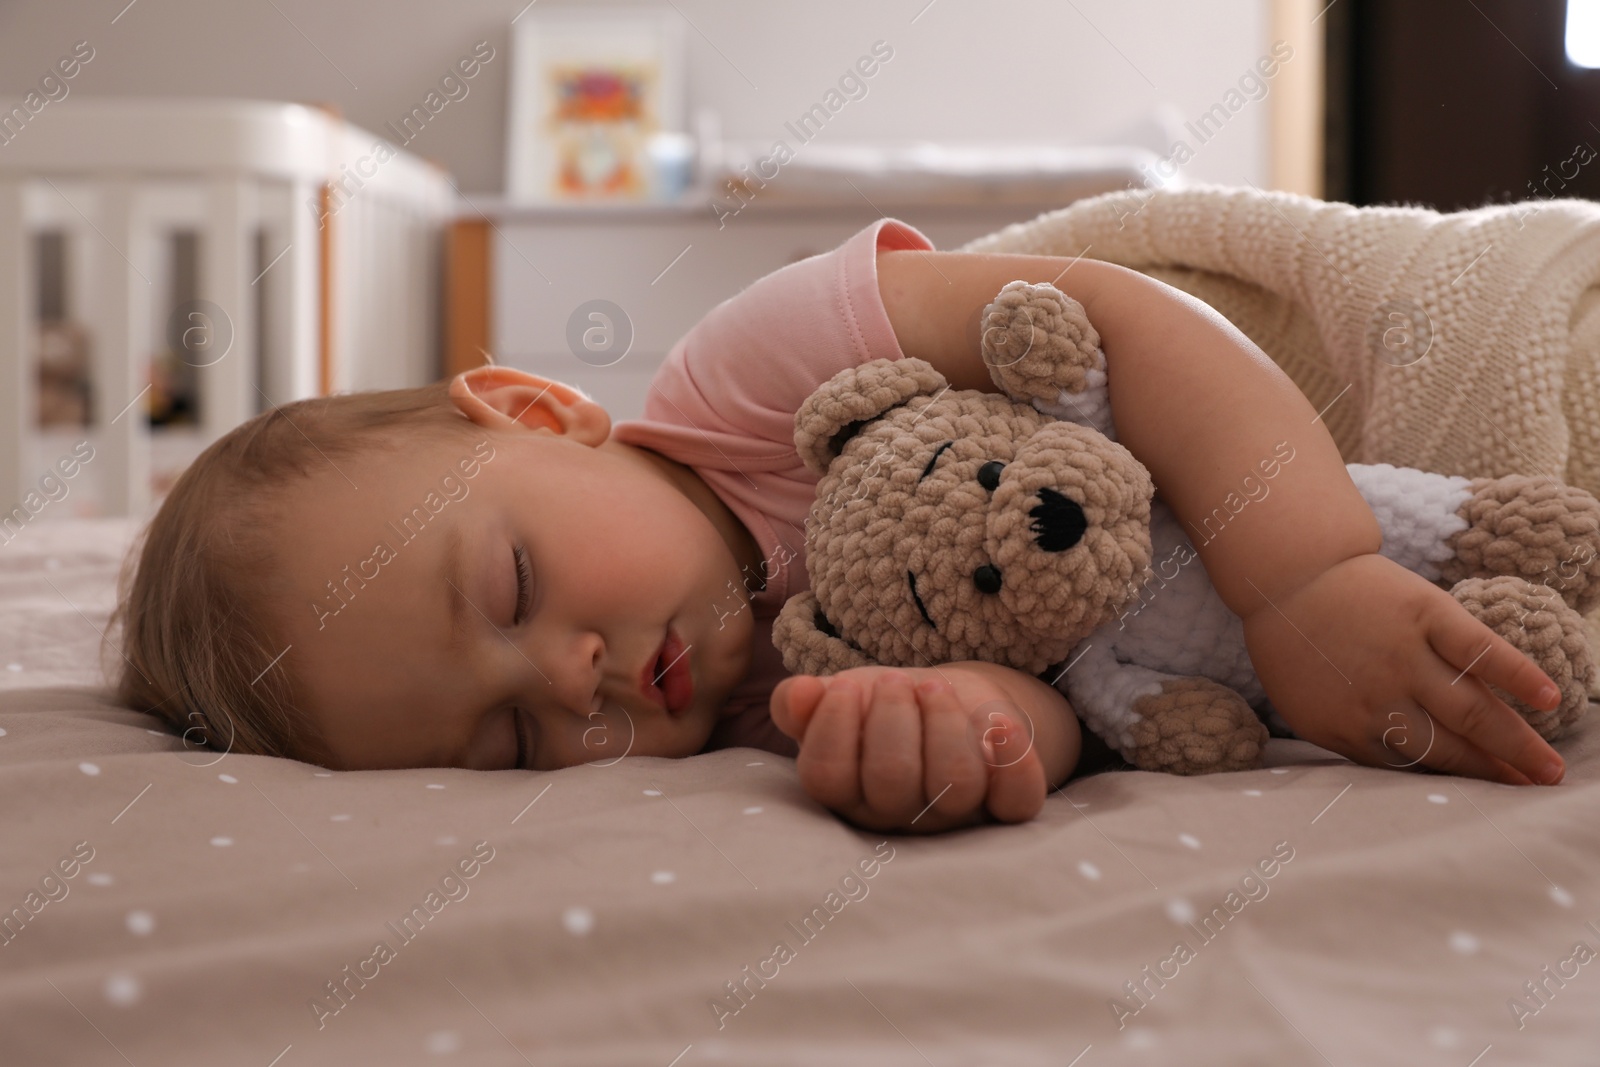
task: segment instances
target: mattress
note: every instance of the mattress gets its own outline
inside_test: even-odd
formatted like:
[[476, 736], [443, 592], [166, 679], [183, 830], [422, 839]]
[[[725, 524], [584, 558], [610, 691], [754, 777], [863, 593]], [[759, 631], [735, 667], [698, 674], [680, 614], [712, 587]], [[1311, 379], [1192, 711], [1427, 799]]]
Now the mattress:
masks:
[[1052, 795], [1037, 820], [914, 838], [858, 832], [803, 795], [791, 759], [739, 748], [680, 760], [635, 758], [550, 772], [430, 770], [330, 773], [300, 762], [197, 751], [171, 731], [112, 702], [99, 674], [99, 642], [130, 527], [124, 520], [73, 520], [28, 530], [0, 552], [0, 1064], [498, 1064], [579, 1065], [814, 1064], [935, 1065], [1280, 1064], [1594, 1064], [1600, 1048], [1600, 759], [1593, 725], [1558, 746], [1570, 764], [1565, 785], [1531, 789], [1354, 765], [1300, 741], [1272, 741], [1265, 769], [1188, 779], [1115, 769], [1083, 774]]

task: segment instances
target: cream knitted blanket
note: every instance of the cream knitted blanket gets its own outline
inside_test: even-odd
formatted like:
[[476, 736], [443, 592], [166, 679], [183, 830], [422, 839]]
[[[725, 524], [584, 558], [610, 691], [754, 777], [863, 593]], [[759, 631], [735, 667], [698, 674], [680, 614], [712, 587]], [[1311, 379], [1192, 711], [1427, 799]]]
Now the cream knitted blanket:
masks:
[[1247, 187], [1198, 186], [1174, 190], [1130, 190], [1095, 196], [971, 242], [961, 250], [1085, 256], [1134, 268], [1193, 294], [1218, 310], [1275, 360], [1319, 409], [1346, 462], [1389, 463], [1456, 475], [1548, 474], [1600, 496], [1600, 202], [1566, 199], [1495, 205], [1449, 214], [1413, 207], [1358, 207]]
[[[1098, 195], [971, 242], [962, 251], [1088, 256], [1136, 269], [1192, 294], [1218, 310], [1277, 362], [1320, 411], [1346, 462], [1384, 463], [1464, 476], [1550, 475], [1600, 496], [1600, 202], [1572, 199], [1533, 200], [1446, 214], [1418, 207], [1359, 207], [1248, 187], [1201, 186], [1171, 190], [1131, 190]], [[1600, 649], [1600, 612], [1589, 616], [1592, 639]]]

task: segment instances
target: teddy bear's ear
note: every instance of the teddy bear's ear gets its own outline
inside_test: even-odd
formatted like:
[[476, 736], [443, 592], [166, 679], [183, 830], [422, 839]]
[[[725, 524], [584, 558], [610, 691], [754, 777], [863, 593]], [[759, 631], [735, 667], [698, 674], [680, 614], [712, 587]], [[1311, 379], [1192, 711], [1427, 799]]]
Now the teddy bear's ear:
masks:
[[838, 373], [803, 401], [795, 416], [795, 440], [797, 452], [809, 470], [821, 477], [848, 442], [866, 423], [920, 395], [936, 396], [950, 384], [931, 364], [919, 359], [907, 357], [898, 360], [877, 359]]
[[773, 620], [772, 635], [773, 644], [781, 653], [785, 667], [791, 674], [826, 675], [874, 663], [865, 654], [843, 639], [826, 618], [814, 593], [807, 591], [791, 597]]

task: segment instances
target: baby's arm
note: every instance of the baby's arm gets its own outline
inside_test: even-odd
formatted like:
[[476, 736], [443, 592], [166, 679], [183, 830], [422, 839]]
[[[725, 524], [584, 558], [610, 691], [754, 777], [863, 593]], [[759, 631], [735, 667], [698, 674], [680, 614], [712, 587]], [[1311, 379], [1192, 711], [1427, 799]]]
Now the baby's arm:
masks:
[[783, 680], [771, 696], [772, 721], [800, 745], [796, 768], [806, 793], [854, 824], [868, 829], [931, 833], [982, 821], [987, 815], [1004, 822], [1023, 822], [1037, 815], [1049, 790], [1064, 781], [1077, 763], [1081, 738], [1076, 718], [1064, 697], [1049, 685], [1022, 672], [987, 662], [963, 661], [932, 668], [860, 667], [825, 677], [796, 676]]
[[[1247, 648], [1272, 703], [1301, 736], [1365, 764], [1413, 765], [1515, 783], [1560, 780], [1562, 761], [1525, 721], [1488, 690], [1488, 682], [1535, 706], [1554, 706], [1553, 685], [1525, 656], [1469, 614], [1449, 594], [1379, 555], [1382, 533], [1314, 408], [1272, 360], [1213, 308], [1169, 285], [1110, 263], [1037, 256], [889, 251], [878, 255], [880, 292], [903, 353], [932, 362], [956, 387], [996, 391], [979, 352], [980, 311], [1009, 281], [1050, 282], [1080, 302], [1101, 336], [1118, 439], [1149, 469], [1158, 492], [1185, 526], [1223, 602], [1244, 620]], [[1262, 463], [1288, 455], [1268, 493], [1234, 512], [1246, 475], [1261, 483]], [[1227, 519], [1225, 528], [1203, 525], [1218, 508]]]

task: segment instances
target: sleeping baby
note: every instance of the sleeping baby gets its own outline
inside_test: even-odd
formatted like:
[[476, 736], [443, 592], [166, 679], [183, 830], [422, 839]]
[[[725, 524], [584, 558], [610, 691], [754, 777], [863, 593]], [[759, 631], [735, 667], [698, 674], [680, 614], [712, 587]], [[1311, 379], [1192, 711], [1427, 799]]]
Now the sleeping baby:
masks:
[[[1438, 770], [1518, 784], [1559, 782], [1562, 760], [1489, 686], [1539, 708], [1559, 702], [1553, 682], [1442, 590], [1380, 555], [1381, 531], [1309, 401], [1260, 349], [1203, 302], [1135, 271], [1089, 259], [937, 252], [915, 228], [885, 218], [834, 249], [776, 271], [710, 311], [673, 349], [652, 382], [642, 419], [617, 422], [574, 386], [492, 363], [422, 388], [312, 398], [264, 412], [216, 441], [181, 475], [127, 560], [117, 612], [124, 654], [119, 697], [216, 749], [301, 759], [333, 769], [433, 767], [545, 771], [632, 756], [677, 757], [741, 745], [793, 756], [805, 791], [862, 828], [916, 832], [1031, 818], [1080, 761], [1080, 727], [1065, 697], [1040, 678], [985, 661], [788, 677], [771, 639], [773, 616], [807, 581], [804, 524], [817, 484], [794, 450], [794, 411], [836, 373], [875, 359], [923, 358], [956, 388], [995, 391], [978, 340], [979, 313], [1009, 281], [1050, 282], [1080, 302], [1102, 337], [1118, 438], [1149, 470], [1160, 498], [1182, 519], [1204, 515], [1257, 460], [1289, 442], [1295, 464], [1198, 554], [1219, 595], [1242, 620], [1250, 657], [1274, 706], [1299, 736], [1364, 764], [1395, 766], [1395, 756]], [[1314, 681], [1326, 658], [1365, 666], [1338, 690]], [[1417, 726], [1402, 737], [1433, 740], [1425, 754], [1394, 743], [1396, 716]]]

